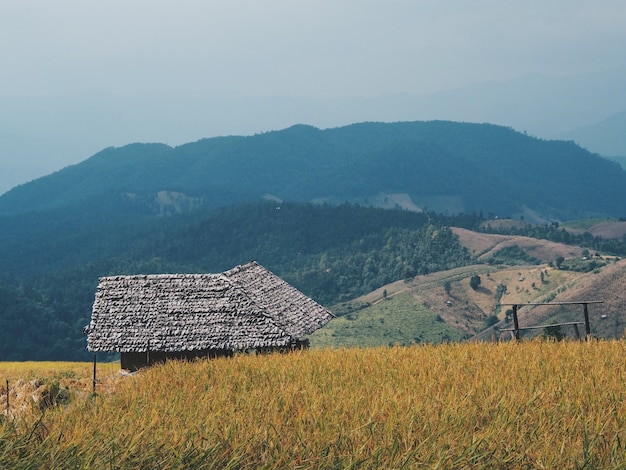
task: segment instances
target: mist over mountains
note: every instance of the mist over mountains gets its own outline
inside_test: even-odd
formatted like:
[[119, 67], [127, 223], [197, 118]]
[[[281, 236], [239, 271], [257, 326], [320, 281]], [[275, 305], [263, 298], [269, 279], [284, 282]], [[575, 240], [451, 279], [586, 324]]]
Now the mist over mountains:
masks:
[[617, 113], [598, 123], [573, 130], [563, 134], [563, 137], [576, 141], [583, 146], [603, 155], [610, 156], [626, 162], [626, 111]]
[[386, 122], [428, 120], [491, 123], [504, 126], [542, 138], [573, 140], [593, 152], [613, 156], [626, 156], [626, 145], [623, 141], [623, 126], [615, 125], [613, 116], [626, 111], [626, 96], [623, 92], [626, 68], [581, 75], [556, 77], [529, 75], [506, 82], [483, 82], [457, 89], [445, 90], [429, 94], [393, 93], [369, 97], [245, 96], [222, 94], [175, 93], [116, 95], [96, 93], [30, 97], [0, 95], [0, 105], [5, 112], [0, 115], [1, 139], [4, 155], [11, 155], [10, 164], [5, 161], [0, 172], [0, 194], [21, 182], [43, 176], [68, 165], [77, 163], [100, 150], [112, 146], [120, 147], [135, 142], [161, 142], [176, 146], [205, 137], [248, 135], [287, 128], [299, 122], [325, 129], [366, 121]]

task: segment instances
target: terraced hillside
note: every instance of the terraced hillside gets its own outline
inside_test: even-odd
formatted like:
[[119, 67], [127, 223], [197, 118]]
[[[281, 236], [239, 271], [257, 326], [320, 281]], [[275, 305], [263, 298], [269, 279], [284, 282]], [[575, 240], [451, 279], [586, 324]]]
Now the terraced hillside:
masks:
[[[517, 247], [538, 260], [538, 264], [509, 266], [484, 264], [464, 267], [393, 282], [353, 301], [338, 305], [333, 309], [341, 316], [310, 337], [313, 346], [356, 344], [364, 345], [405, 344], [474, 338], [485, 340], [508, 337], [497, 330], [507, 326], [507, 304], [546, 302], [568, 302], [584, 300], [600, 300], [605, 303], [590, 308], [592, 333], [600, 337], [609, 338], [622, 337], [626, 326], [626, 296], [622, 296], [622, 287], [626, 281], [626, 260], [608, 256], [585, 261], [582, 248], [526, 237], [483, 234], [455, 228], [454, 231], [469, 250], [480, 259], [486, 260], [499, 250], [508, 247]], [[581, 307], [526, 307], [519, 310], [520, 322], [525, 325], [548, 324], [552, 322], [579, 321], [583, 318]], [[586, 273], [567, 269], [568, 263], [575, 263], [596, 262], [598, 267]], [[560, 270], [552, 262], [559, 257], [565, 258]], [[474, 276], [480, 277], [480, 285], [472, 287], [471, 281]]]

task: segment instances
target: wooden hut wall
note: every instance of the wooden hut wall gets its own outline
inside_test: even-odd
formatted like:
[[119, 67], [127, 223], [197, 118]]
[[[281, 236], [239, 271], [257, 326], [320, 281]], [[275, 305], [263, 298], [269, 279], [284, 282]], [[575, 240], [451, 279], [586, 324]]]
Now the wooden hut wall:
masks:
[[160, 351], [140, 352], [124, 352], [120, 354], [121, 364], [121, 368], [130, 371], [135, 371], [147, 366], [165, 362], [168, 360], [174, 360], [191, 361], [203, 358], [233, 357], [233, 350], [213, 349], [208, 350], [197, 351], [187, 351], [165, 352]]

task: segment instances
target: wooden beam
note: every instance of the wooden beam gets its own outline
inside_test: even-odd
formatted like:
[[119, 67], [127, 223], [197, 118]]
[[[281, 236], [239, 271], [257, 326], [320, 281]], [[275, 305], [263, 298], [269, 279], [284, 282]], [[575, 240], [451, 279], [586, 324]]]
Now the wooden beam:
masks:
[[[524, 330], [539, 329], [558, 326], [567, 326], [572, 325], [574, 326], [586, 324], [583, 322], [562, 322], [564, 323], [560, 323], [545, 325], [536, 325], [532, 326], [518, 327], [519, 330]], [[510, 328], [506, 328], [504, 329], [500, 329], [500, 331], [512, 331], [515, 329]]]
[[520, 338], [519, 335], [519, 323], [517, 313], [518, 305], [516, 304], [514, 305], [513, 306], [513, 310], [514, 330], [514, 339], [518, 342]]
[[584, 302], [583, 306], [585, 327], [586, 337], [587, 342], [590, 338], [591, 334], [589, 317], [588, 310], [588, 304]]
[[540, 306], [563, 305], [578, 305], [593, 304], [604, 303], [604, 301], [600, 301], [594, 300], [596, 301], [573, 301], [561, 302], [527, 303], [510, 303], [498, 304], [501, 306], [519, 306], [517, 307], [526, 306]]

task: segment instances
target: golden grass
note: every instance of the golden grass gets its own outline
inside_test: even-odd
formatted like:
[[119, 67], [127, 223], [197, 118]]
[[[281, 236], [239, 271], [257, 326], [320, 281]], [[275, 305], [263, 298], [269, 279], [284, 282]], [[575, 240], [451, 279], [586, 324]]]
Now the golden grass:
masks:
[[606, 341], [585, 343], [534, 342], [489, 344], [481, 343], [386, 348], [319, 350], [285, 355], [245, 356], [192, 363], [170, 362], [118, 380], [95, 397], [75, 398], [70, 404], [12, 419], [5, 418], [0, 426], [0, 468], [493, 468], [626, 468], [626, 436], [625, 341]]
[[[92, 378], [93, 374], [93, 363], [89, 362], [57, 362], [53, 361], [47, 362], [25, 361], [27, 362], [0, 362], [0, 379], [4, 380], [9, 379], [10, 381], [19, 379], [26, 380], [30, 380], [36, 378], [74, 378], [83, 380]], [[111, 363], [99, 363], [97, 368], [99, 372], [109, 376], [119, 371], [119, 362]]]

